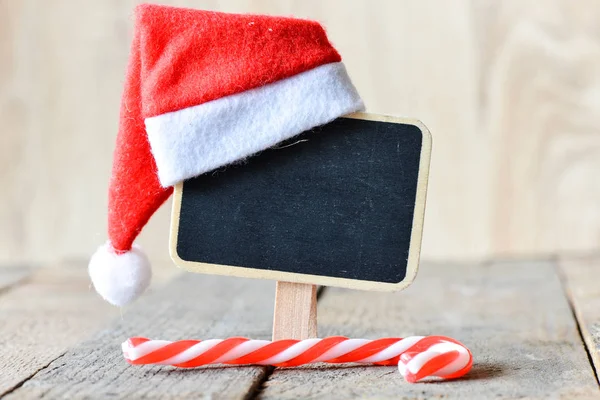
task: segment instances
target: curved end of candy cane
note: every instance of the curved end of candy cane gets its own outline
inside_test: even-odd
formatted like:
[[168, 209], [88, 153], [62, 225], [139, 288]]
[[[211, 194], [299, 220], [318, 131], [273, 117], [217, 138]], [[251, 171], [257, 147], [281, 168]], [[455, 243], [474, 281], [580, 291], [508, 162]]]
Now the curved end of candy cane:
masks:
[[471, 352], [461, 343], [453, 339], [440, 336], [438, 341], [423, 351], [413, 352], [409, 352], [402, 354], [398, 363], [398, 367], [400, 374], [404, 377], [407, 382], [415, 383], [427, 377], [436, 377], [444, 379], [455, 379], [463, 376], [469, 372], [472, 366], [473, 360]]

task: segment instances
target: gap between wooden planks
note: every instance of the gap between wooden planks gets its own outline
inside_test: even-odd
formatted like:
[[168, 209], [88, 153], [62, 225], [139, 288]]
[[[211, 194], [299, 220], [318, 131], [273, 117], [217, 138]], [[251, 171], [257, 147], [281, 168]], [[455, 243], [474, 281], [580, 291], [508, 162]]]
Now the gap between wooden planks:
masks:
[[[105, 302], [97, 295], [91, 286], [87, 272], [87, 260], [65, 262], [37, 269], [21, 267], [0, 267], [0, 397], [13, 390], [76, 344], [112, 319], [120, 315], [122, 311]], [[159, 285], [168, 278], [169, 274], [158, 274], [154, 283]]]
[[90, 339], [76, 346], [9, 395], [7, 399], [26, 398], [125, 398], [132, 399], [145, 397], [165, 399], [173, 398], [221, 398], [242, 399], [255, 392], [268, 375], [269, 368], [260, 366], [236, 367], [208, 367], [201, 370], [174, 369], [170, 367], [142, 366], [132, 367], [124, 361], [120, 346], [128, 337], [137, 336], [168, 340], [221, 338], [233, 336], [246, 336], [259, 339], [270, 339], [273, 314], [274, 283], [270, 281], [251, 280], [195, 274], [186, 274], [176, 279], [159, 291], [143, 297], [130, 307], [122, 317]]
[[541, 399], [549, 398], [592, 399], [600, 397], [594, 375], [554, 264], [550, 262], [523, 261], [519, 262], [498, 262], [482, 265], [447, 264], [423, 265], [414, 284], [403, 292], [394, 295], [329, 288], [319, 301], [319, 325], [322, 336], [341, 334], [347, 336], [373, 338], [377, 337], [438, 334], [450, 336], [463, 342], [473, 351], [475, 362], [472, 372], [464, 379], [442, 383], [412, 385], [405, 383], [395, 367], [346, 366], [340, 367], [323, 365], [298, 369], [276, 369], [265, 383], [260, 399], [326, 398], [330, 399], [369, 398], [387, 399], [442, 398], [480, 399], [485, 398], [518, 398]]
[[577, 257], [572, 256], [560, 258], [558, 264], [560, 272], [563, 278], [566, 291], [572, 306], [573, 312], [577, 320], [580, 332], [582, 337], [585, 342], [590, 361], [594, 367], [595, 376], [597, 380], [600, 367], [600, 254], [594, 254], [590, 255]]
[[[34, 271], [26, 277], [14, 271], [10, 272], [13, 283], [18, 276], [21, 284], [10, 287], [0, 294], [0, 340], [5, 344], [0, 346], [0, 396], [13, 389], [57, 358], [73, 345], [102, 325], [110, 317], [119, 315], [119, 310], [105, 304], [90, 288], [87, 270], [84, 263], [66, 263]], [[0, 268], [0, 276], [6, 276], [5, 271]]]
[[319, 302], [319, 320], [322, 336], [337, 334], [369, 338], [423, 334], [443, 334], [461, 340], [474, 351], [475, 366], [467, 378], [452, 382], [412, 385], [405, 383], [395, 367], [345, 366], [341, 367], [321, 366], [292, 369], [277, 369], [269, 376], [269, 369], [262, 367], [210, 367], [199, 370], [177, 370], [167, 367], [130, 367], [123, 361], [118, 344], [128, 336], [140, 334], [163, 339], [207, 338], [243, 335], [255, 338], [269, 338], [272, 318], [273, 282], [195, 275], [181, 277], [131, 308], [121, 320], [92, 339], [78, 345], [25, 383], [6, 398], [58, 397], [125, 398], [145, 397], [167, 398], [190, 397], [263, 398], [426, 398], [443, 396], [447, 398], [538, 398], [557, 397], [585, 399], [599, 397], [598, 388], [569, 306], [553, 263], [524, 261], [481, 265], [424, 264], [414, 286], [401, 293], [394, 294], [328, 289]]

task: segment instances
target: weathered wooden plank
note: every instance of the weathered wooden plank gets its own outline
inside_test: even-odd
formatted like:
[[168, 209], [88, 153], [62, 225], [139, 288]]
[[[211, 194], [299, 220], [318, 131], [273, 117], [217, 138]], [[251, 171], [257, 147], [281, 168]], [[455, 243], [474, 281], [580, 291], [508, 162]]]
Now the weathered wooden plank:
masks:
[[330, 366], [296, 369], [277, 369], [265, 384], [262, 399], [322, 398], [333, 399], [362, 398], [392, 399], [435, 398], [597, 398], [600, 394], [554, 265], [543, 262], [497, 263], [490, 265], [423, 265], [415, 283], [404, 292], [393, 294], [327, 289], [319, 302], [319, 330], [322, 335], [340, 335], [371, 338], [390, 336], [441, 334], [450, 336], [462, 341], [474, 352], [475, 364], [468, 377], [456, 381], [432, 384], [409, 384], [404, 381], [395, 367]]
[[187, 274], [166, 285], [163, 289], [141, 299], [127, 311], [119, 321], [90, 340], [78, 345], [11, 394], [7, 399], [26, 399], [39, 397], [76, 399], [85, 398], [183, 398], [217, 398], [240, 399], [255, 391], [267, 374], [268, 367], [210, 367], [188, 370], [154, 366], [130, 366], [123, 360], [120, 345], [127, 337], [136, 336], [173, 340], [184, 339], [205, 339], [238, 336], [266, 339], [270, 339], [274, 290], [274, 282], [191, 274]]
[[600, 255], [575, 258], [564, 258], [559, 261], [560, 270], [563, 277], [568, 296], [579, 324], [580, 331], [586, 344], [591, 359], [595, 367], [596, 375], [600, 369]]
[[0, 294], [6, 293], [7, 290], [24, 281], [28, 276], [32, 274], [32, 269], [28, 267], [22, 266], [8, 266], [6, 267], [0, 267]]
[[[17, 386], [65, 352], [67, 348], [91, 333], [110, 317], [118, 315], [119, 311], [103, 302], [90, 288], [87, 270], [83, 263], [71, 263], [40, 269], [31, 276], [26, 283], [14, 287], [0, 297], [0, 396]], [[14, 273], [13, 278], [19, 277], [19, 273]]]

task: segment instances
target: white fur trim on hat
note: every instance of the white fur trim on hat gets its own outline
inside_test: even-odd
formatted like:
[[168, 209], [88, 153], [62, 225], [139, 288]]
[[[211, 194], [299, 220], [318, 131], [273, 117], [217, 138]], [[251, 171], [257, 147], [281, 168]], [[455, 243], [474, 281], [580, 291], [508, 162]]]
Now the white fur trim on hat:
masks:
[[150, 263], [147, 257], [143, 252], [140, 247], [134, 244], [131, 250], [125, 253], [120, 254], [116, 253], [109, 242], [108, 242], [98, 248], [91, 258], [89, 263], [88, 270], [93, 284], [97, 292], [107, 301], [116, 306], [123, 306], [131, 302], [141, 295], [147, 288], [150, 284], [152, 273]]
[[327, 123], [341, 116], [365, 109], [363, 103], [348, 75], [343, 63], [339, 62], [324, 65], [273, 83], [191, 107], [145, 119], [146, 131], [157, 166], [160, 183], [164, 187], [169, 187], [181, 181], [245, 158], [310, 129]]

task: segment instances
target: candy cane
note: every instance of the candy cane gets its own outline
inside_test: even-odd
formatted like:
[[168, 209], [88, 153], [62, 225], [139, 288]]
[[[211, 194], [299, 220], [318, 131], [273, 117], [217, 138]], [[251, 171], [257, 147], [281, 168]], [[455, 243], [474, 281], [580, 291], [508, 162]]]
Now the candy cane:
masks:
[[386, 338], [373, 340], [361, 339], [351, 339], [339, 336], [320, 339], [266, 341], [236, 337], [225, 339], [168, 341], [147, 339], [138, 337], [128, 339], [122, 346], [125, 359], [130, 363], [136, 365], [152, 364], [167, 365], [184, 368], [191, 368], [209, 364], [260, 365], [270, 365], [278, 367], [292, 367], [310, 363], [324, 362], [329, 363], [366, 363], [378, 365], [392, 365], [397, 364], [400, 372], [408, 382], [416, 382], [428, 376], [434, 376], [445, 379], [457, 378], [466, 374], [470, 369], [473, 361], [471, 352], [459, 342], [451, 338], [440, 336], [415, 336], [404, 338]]

